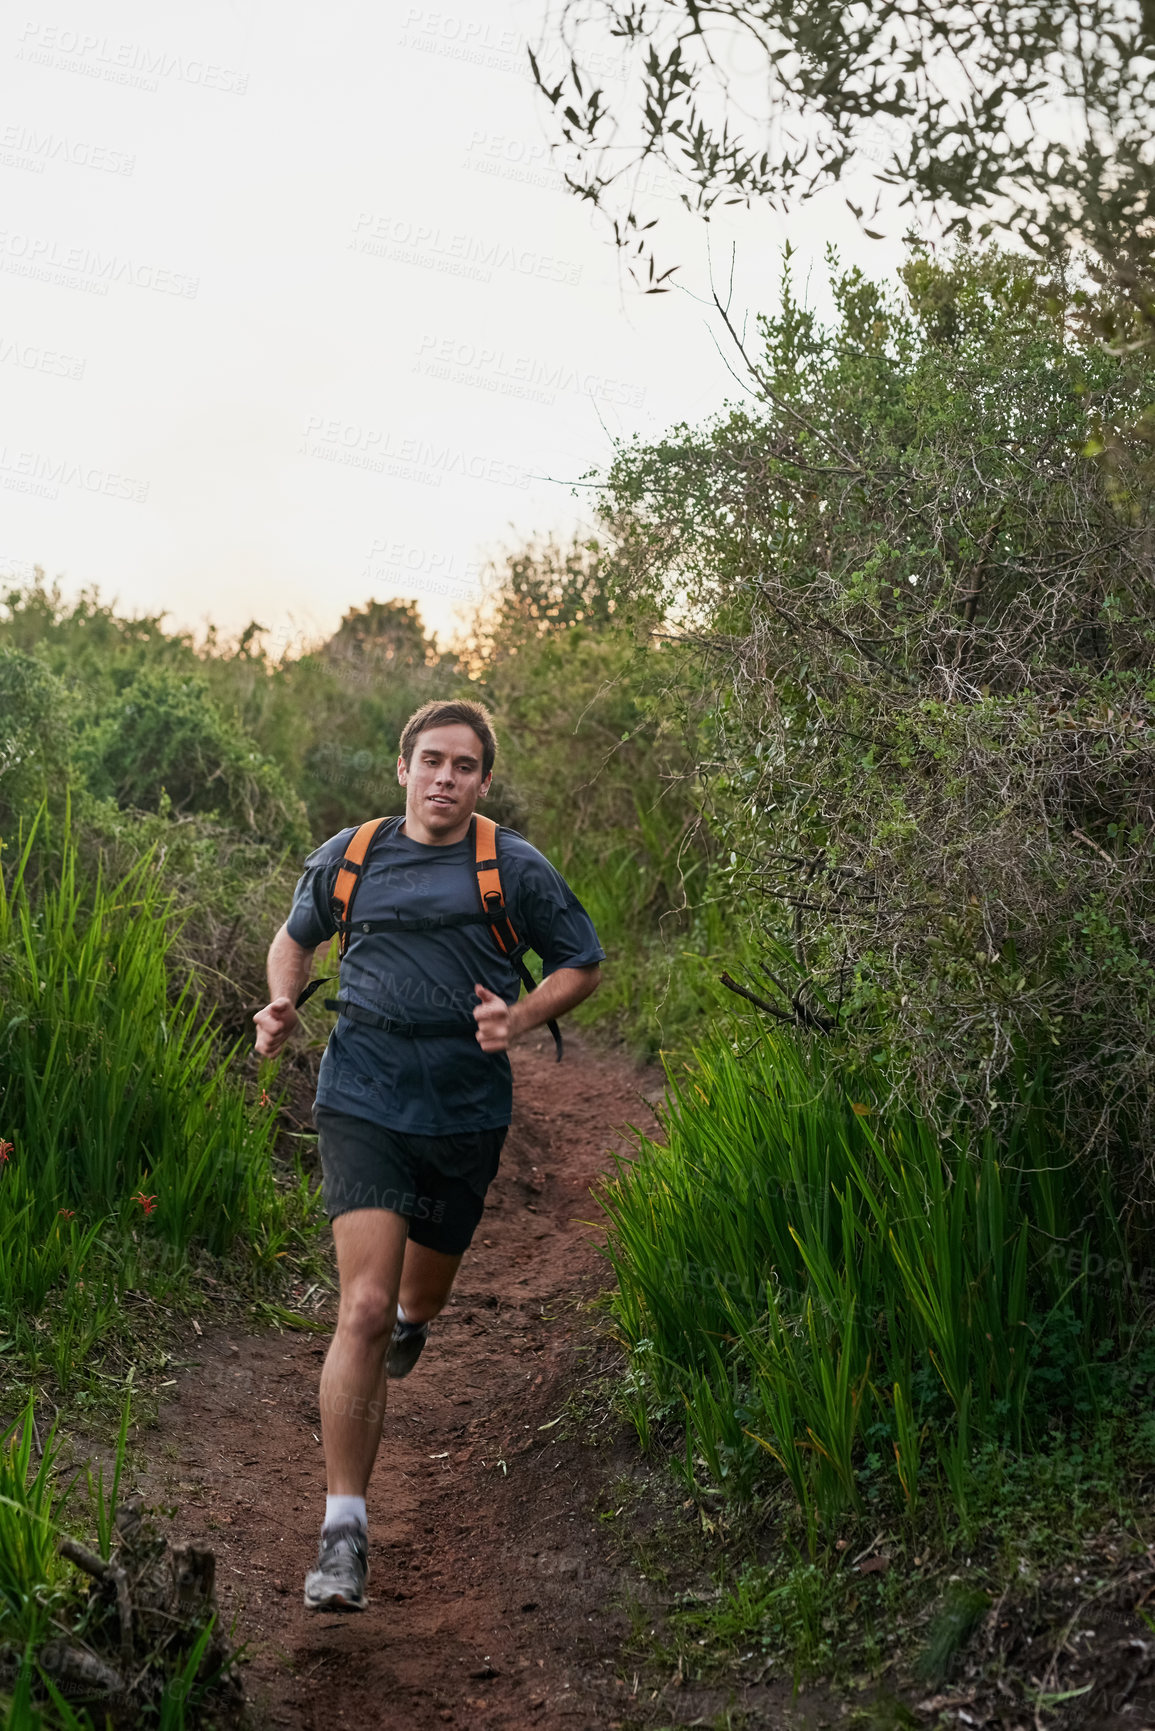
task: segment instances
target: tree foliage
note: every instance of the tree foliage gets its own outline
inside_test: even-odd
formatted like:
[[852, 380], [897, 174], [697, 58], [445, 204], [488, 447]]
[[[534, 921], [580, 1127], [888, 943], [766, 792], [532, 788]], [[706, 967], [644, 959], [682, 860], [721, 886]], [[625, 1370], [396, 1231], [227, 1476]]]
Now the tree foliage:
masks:
[[[611, 217], [617, 242], [639, 261], [651, 291], [670, 273], [655, 271], [645, 170], [657, 162], [673, 173], [687, 207], [707, 215], [720, 204], [764, 200], [781, 207], [840, 181], [853, 165], [868, 163], [881, 185], [899, 187], [911, 212], [936, 215], [947, 232], [996, 221], [1038, 251], [1078, 243], [1107, 261], [1146, 309], [1155, 165], [1151, 142], [1155, 86], [1155, 7], [1147, 0], [976, 0], [853, 0], [561, 0], [551, 10], [532, 69], [568, 153], [570, 187]], [[753, 58], [766, 82], [765, 113], [742, 113], [748, 91], [730, 71], [737, 57]], [[607, 41], [621, 49], [620, 77], [605, 76]], [[567, 70], [554, 75], [559, 47]], [[852, 204], [867, 226], [873, 214]]]
[[903, 297], [835, 269], [836, 323], [824, 329], [785, 282], [780, 313], [762, 320], [760, 347], [747, 357], [753, 405], [619, 454], [606, 499], [623, 587], [675, 612], [688, 684], [705, 680], [714, 698], [699, 752], [717, 836], [732, 854], [735, 918], [752, 919], [762, 935], [762, 967], [745, 984], [774, 1016], [833, 1032], [930, 1101], [989, 1111], [1018, 1069], [1046, 1067], [1068, 1120], [1100, 1145], [1151, 1131], [1155, 1054], [1155, 875], [1155, 587], [1152, 583], [1151, 361], [1089, 344], [1027, 262], [989, 251], [961, 255], [947, 268], [916, 254], [903, 272]]
[[[511, 552], [492, 572], [489, 594], [474, 624], [471, 651], [482, 691], [500, 725], [503, 744], [494, 791], [505, 803], [510, 820], [548, 848], [564, 870], [580, 858], [592, 865], [606, 860], [617, 847], [639, 843], [639, 811], [650, 813], [661, 802], [686, 757], [676, 727], [659, 722], [644, 666], [649, 639], [643, 624], [615, 605], [604, 548], [594, 539], [563, 546], [542, 538]], [[663, 899], [667, 860], [657, 857], [645, 875], [650, 892]], [[674, 829], [686, 822], [685, 802], [670, 802]]]
[[458, 695], [460, 676], [455, 656], [439, 651], [435, 638], [427, 633], [413, 601], [389, 600], [349, 610], [329, 640], [301, 654], [263, 665], [248, 704], [247, 719], [255, 738], [281, 762], [305, 801], [313, 834], [327, 835], [369, 816], [394, 814], [404, 809], [404, 793], [396, 779], [397, 744], [407, 717], [424, 702], [439, 695]]
[[[273, 758], [247, 733], [239, 705], [250, 677], [245, 646], [200, 655], [187, 632], [165, 632], [160, 616], [124, 618], [90, 590], [69, 601], [39, 573], [34, 583], [6, 594], [0, 614], [0, 647], [10, 670], [22, 670], [3, 707], [8, 725], [36, 735], [38, 755], [56, 766], [45, 790], [54, 795], [71, 783], [83, 795], [128, 811], [217, 818], [251, 843], [297, 847], [305, 833], [301, 803]], [[10, 811], [35, 809], [35, 799], [10, 802]]]
[[206, 679], [161, 668], [143, 669], [104, 709], [98, 721], [81, 734], [78, 749], [88, 787], [97, 798], [112, 798], [118, 806], [152, 812], [164, 806], [176, 814], [211, 814], [240, 831], [266, 841], [298, 847], [307, 839], [304, 809], [279, 767], [255, 748], [213, 702]]
[[487, 596], [474, 625], [467, 656], [481, 696], [494, 713], [499, 742], [497, 769], [488, 805], [492, 815], [520, 830], [555, 862], [575, 887], [594, 921], [609, 959], [603, 986], [590, 1008], [641, 1052], [669, 1045], [699, 1026], [712, 994], [703, 973], [687, 964], [687, 953], [708, 946], [709, 917], [703, 909], [710, 848], [694, 783], [697, 716], [678, 684], [675, 659], [652, 634], [658, 616], [648, 600], [637, 605], [616, 586], [611, 548], [592, 538], [563, 545], [543, 537], [515, 550], [492, 568]]
[[20, 817], [35, 811], [42, 801], [50, 801], [55, 808], [72, 781], [71, 740], [65, 714], [66, 690], [50, 671], [34, 657], [0, 643], [0, 821], [11, 827]]

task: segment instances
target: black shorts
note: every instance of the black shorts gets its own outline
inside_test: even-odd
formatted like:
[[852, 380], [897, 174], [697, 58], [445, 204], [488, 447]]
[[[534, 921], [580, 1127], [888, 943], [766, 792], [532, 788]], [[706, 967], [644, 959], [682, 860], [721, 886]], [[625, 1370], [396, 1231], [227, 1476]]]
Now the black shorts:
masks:
[[495, 1176], [508, 1127], [434, 1137], [397, 1131], [316, 1105], [314, 1111], [323, 1173], [323, 1207], [329, 1219], [357, 1209], [376, 1208], [399, 1213], [409, 1220], [409, 1237], [417, 1243], [446, 1254], [462, 1254], [468, 1247], [483, 1213], [486, 1190]]

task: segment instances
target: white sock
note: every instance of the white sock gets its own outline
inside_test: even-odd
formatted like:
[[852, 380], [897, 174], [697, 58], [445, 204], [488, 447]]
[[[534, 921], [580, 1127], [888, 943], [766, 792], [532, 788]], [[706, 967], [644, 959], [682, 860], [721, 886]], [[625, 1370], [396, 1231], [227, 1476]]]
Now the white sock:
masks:
[[396, 1308], [396, 1320], [401, 1323], [406, 1323], [408, 1319], [402, 1306], [399, 1301]]
[[367, 1534], [367, 1521], [366, 1502], [364, 1497], [344, 1494], [329, 1494], [326, 1498], [326, 1508], [322, 1531], [335, 1526], [352, 1522], [358, 1523]]

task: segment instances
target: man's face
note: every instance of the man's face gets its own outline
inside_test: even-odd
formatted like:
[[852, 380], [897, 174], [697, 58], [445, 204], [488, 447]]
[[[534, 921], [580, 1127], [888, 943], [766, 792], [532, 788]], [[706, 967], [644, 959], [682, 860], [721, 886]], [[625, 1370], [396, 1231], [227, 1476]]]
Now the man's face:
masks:
[[483, 775], [483, 754], [481, 741], [469, 726], [460, 723], [426, 729], [416, 739], [409, 766], [398, 759], [398, 779], [407, 791], [406, 810], [407, 827], [415, 824], [437, 838], [456, 829], [465, 830], [479, 798], [488, 791], [491, 776]]

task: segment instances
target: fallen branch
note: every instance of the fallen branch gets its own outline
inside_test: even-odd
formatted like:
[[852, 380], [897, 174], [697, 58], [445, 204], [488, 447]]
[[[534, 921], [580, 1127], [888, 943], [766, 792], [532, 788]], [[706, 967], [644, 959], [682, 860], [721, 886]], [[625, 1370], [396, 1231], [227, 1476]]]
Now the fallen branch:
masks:
[[103, 1581], [112, 1573], [111, 1565], [74, 1539], [66, 1537], [60, 1540], [58, 1547], [59, 1553], [85, 1572], [97, 1579]]
[[58, 1551], [83, 1571], [102, 1583], [111, 1582], [115, 1588], [122, 1658], [130, 1663], [133, 1656], [133, 1610], [128, 1576], [124, 1568], [104, 1560], [74, 1539], [67, 1537], [60, 1539]]
[[[792, 1010], [787, 1013], [735, 981], [726, 971], [720, 975], [720, 981], [725, 987], [748, 1001], [757, 1008], [769, 1014], [780, 1022], [811, 1027], [823, 1032], [830, 1032], [837, 1026], [836, 1022], [809, 1009], [801, 1002], [801, 989], [791, 1000]], [[775, 980], [785, 995], [789, 996], [779, 982]]]
[[1111, 856], [1104, 848], [1087, 835], [1079, 827], [1073, 827], [1071, 832], [1075, 839], [1092, 850], [1102, 858], [1108, 866], [1114, 869], [1118, 869], [1118, 861]]
[[793, 1023], [795, 1019], [793, 1014], [782, 1011], [735, 981], [724, 971], [720, 977], [721, 983], [729, 990], [744, 998], [756, 1007], [781, 1021]]

